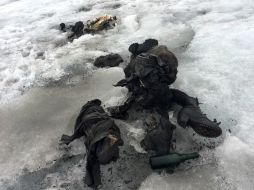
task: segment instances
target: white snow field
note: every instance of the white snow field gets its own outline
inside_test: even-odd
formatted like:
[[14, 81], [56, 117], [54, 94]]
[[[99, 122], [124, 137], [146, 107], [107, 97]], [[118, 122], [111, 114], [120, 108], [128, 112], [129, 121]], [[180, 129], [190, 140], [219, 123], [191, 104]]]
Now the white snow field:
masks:
[[[222, 123], [223, 137], [218, 140], [207, 140], [193, 135], [193, 131], [176, 128], [176, 150], [184, 152], [194, 150], [202, 144], [201, 159], [180, 165], [173, 174], [150, 172], [148, 164], [138, 162], [137, 158], [126, 160], [127, 165], [136, 168], [136, 174], [121, 168], [125, 162], [116, 163], [118, 171], [113, 170], [112, 182], [105, 182], [103, 189], [180, 190], [252, 190], [254, 186], [254, 40], [254, 0], [112, 0], [1, 0], [0, 5], [0, 164], [0, 190], [74, 189], [88, 189], [83, 183], [84, 170], [83, 155], [85, 151], [82, 141], [74, 142], [71, 148], [59, 148], [58, 141], [63, 133], [71, 133], [75, 118], [81, 106], [90, 99], [99, 98], [107, 105], [117, 105], [125, 99], [126, 89], [116, 88], [111, 85], [124, 77], [122, 69], [128, 62], [129, 57], [128, 46], [135, 42], [142, 42], [148, 38], [158, 39], [160, 44], [167, 45], [170, 50], [175, 53], [179, 61], [178, 80], [172, 85], [199, 99], [202, 103], [201, 108], [211, 119], [215, 118]], [[113, 29], [94, 35], [85, 35], [70, 43], [66, 40], [68, 34], [60, 32], [58, 27], [61, 22], [70, 23], [92, 19], [105, 14], [115, 15], [118, 19], [118, 25]], [[116, 122], [125, 127], [127, 134], [127, 145], [134, 145], [133, 154], [140, 155], [136, 151], [142, 152], [137, 141], [144, 135], [138, 120], [132, 123]], [[95, 58], [112, 52], [121, 54], [125, 61], [120, 67], [105, 69], [95, 69], [92, 64]], [[214, 149], [209, 149], [208, 143], [217, 144]], [[136, 183], [131, 188], [129, 178]], [[129, 179], [120, 180], [120, 174]], [[62, 157], [69, 154], [67, 161]], [[105, 180], [111, 181], [109, 174]], [[106, 174], [109, 169], [104, 169]]]

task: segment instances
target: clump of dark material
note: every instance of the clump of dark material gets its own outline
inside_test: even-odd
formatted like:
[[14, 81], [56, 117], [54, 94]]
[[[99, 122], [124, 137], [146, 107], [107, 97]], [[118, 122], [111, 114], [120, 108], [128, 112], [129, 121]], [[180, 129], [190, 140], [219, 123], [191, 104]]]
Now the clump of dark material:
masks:
[[179, 108], [174, 110], [178, 124], [184, 128], [188, 126], [192, 127], [196, 133], [202, 136], [212, 138], [220, 136], [222, 132], [218, 123], [207, 118], [201, 111], [198, 100], [177, 89], [172, 89], [168, 87], [176, 80], [178, 62], [174, 54], [168, 50], [166, 46], [158, 45], [158, 41], [153, 39], [149, 39], [141, 44], [135, 43], [130, 46], [129, 50], [132, 54], [130, 62], [124, 70], [125, 74], [125, 78], [118, 82], [115, 86], [127, 87], [129, 91], [129, 95], [126, 101], [123, 105], [107, 108], [113, 117], [118, 118], [123, 118], [128, 114], [128, 110], [134, 107], [138, 108], [140, 110], [151, 110], [159, 115], [159, 120], [152, 129], [147, 131], [147, 134], [141, 144], [144, 149], [155, 151], [157, 155], [164, 155], [169, 153], [173, 130], [175, 129], [174, 125], [170, 123], [168, 115], [169, 110], [174, 109], [175, 105]]
[[86, 34], [94, 34], [99, 32], [103, 30], [106, 30], [111, 29], [116, 26], [116, 22], [117, 20], [116, 16], [112, 16], [114, 17], [107, 15], [99, 17], [92, 21], [88, 20], [86, 24], [85, 24], [81, 21], [76, 22], [75, 25], [72, 25], [66, 26], [65, 23], [61, 23], [60, 26], [60, 30], [64, 32], [69, 32], [70, 34], [68, 37], [69, 40], [72, 41], [76, 38], [78, 38], [83, 35]]
[[[216, 120], [212, 121], [208, 119], [206, 115], [201, 112], [198, 99], [190, 96], [179, 90], [168, 87], [176, 81], [178, 62], [176, 57], [166, 46], [158, 45], [158, 41], [153, 39], [147, 39], [143, 44], [134, 43], [128, 48], [132, 54], [130, 62], [124, 70], [125, 78], [119, 81], [115, 86], [125, 87], [130, 91], [126, 100], [121, 106], [108, 107], [111, 117], [106, 113], [101, 106], [101, 101], [97, 99], [90, 101], [83, 106], [79, 115], [76, 120], [73, 136], [62, 135], [61, 141], [67, 145], [75, 139], [85, 135], [85, 143], [87, 150], [86, 183], [90, 186], [96, 187], [101, 183], [100, 172], [100, 164], [107, 164], [118, 159], [119, 155], [119, 146], [123, 145], [119, 128], [110, 117], [121, 119], [127, 119], [130, 110], [141, 111], [146, 110], [147, 123], [146, 124], [146, 134], [140, 145], [147, 151], [156, 152], [154, 168], [162, 168], [174, 164], [176, 165], [185, 160], [188, 156], [182, 159], [173, 159], [172, 155], [167, 155], [171, 152], [173, 131], [176, 127], [170, 122], [168, 112], [173, 110], [178, 124], [183, 128], [190, 127], [198, 134], [205, 137], [212, 138], [220, 136], [222, 132]], [[116, 54], [110, 54], [110, 55], [98, 57], [94, 64], [99, 67], [110, 66], [115, 66], [122, 62], [122, 58]], [[149, 113], [153, 116], [149, 120]], [[180, 157], [180, 155], [174, 155]]]
[[118, 127], [114, 122], [105, 112], [101, 106], [101, 100], [96, 99], [86, 103], [82, 108], [79, 115], [76, 120], [73, 135], [69, 136], [64, 134], [61, 139], [62, 143], [67, 145], [74, 140], [83, 136], [85, 137], [85, 143], [87, 150], [87, 158], [86, 173], [85, 182], [88, 186], [97, 187], [101, 184], [100, 168], [100, 164], [107, 164], [112, 161], [116, 161], [119, 157], [119, 146], [123, 145], [123, 142], [121, 138], [120, 131]]
[[120, 63], [124, 61], [123, 60], [122, 57], [118, 54], [108, 54], [110, 55], [102, 56], [101, 56], [97, 58], [96, 59], [94, 63], [95, 66], [98, 67], [112, 67], [119, 66]]
[[69, 40], [72, 41], [74, 40], [72, 39], [78, 38], [83, 35], [84, 35], [84, 25], [82, 21], [78, 21], [80, 22], [76, 22], [74, 26], [72, 25], [68, 26], [68, 27], [63, 23], [60, 24], [60, 30], [64, 32], [66, 32], [70, 31], [71, 33], [68, 37]]
[[134, 43], [129, 46], [129, 50], [133, 55], [137, 55], [147, 51], [158, 45], [158, 41], [154, 39], [149, 39], [145, 40], [145, 42], [141, 44], [135, 43]]
[[60, 30], [64, 32], [66, 32], [66, 27], [65, 23], [61, 23], [60, 26]]
[[78, 38], [84, 34], [83, 28], [84, 30], [84, 25], [82, 21], [78, 21], [80, 22], [76, 22], [74, 26], [73, 26], [71, 30], [72, 30], [74, 36], [75, 34], [77, 38]]

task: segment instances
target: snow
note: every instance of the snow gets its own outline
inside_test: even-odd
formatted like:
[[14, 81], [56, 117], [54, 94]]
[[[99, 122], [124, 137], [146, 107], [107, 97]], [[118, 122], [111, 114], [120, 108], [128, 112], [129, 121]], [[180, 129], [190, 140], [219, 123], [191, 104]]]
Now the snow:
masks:
[[[254, 185], [253, 176], [254, 164], [254, 121], [253, 117], [254, 111], [254, 82], [253, 78], [254, 42], [254, 4], [252, 0], [159, 0], [120, 0], [116, 1], [96, 0], [91, 1], [85, 0], [43, 0], [38, 1], [26, 0], [1, 0], [0, 5], [0, 132], [1, 144], [0, 165], [1, 171], [0, 178], [9, 178], [20, 173], [24, 167], [34, 170], [62, 154], [57, 149], [58, 140], [62, 133], [71, 131], [75, 115], [84, 102], [93, 98], [100, 97], [107, 106], [117, 104], [124, 100], [126, 93], [125, 89], [113, 88], [111, 85], [123, 77], [122, 68], [104, 69], [95, 69], [92, 65], [93, 60], [98, 56], [111, 52], [121, 54], [127, 64], [129, 57], [128, 46], [134, 42], [141, 42], [147, 38], [157, 38], [160, 43], [168, 46], [176, 55], [179, 61], [179, 67], [178, 78], [173, 87], [183, 90], [192, 96], [198, 97], [204, 111], [211, 118], [215, 118], [222, 122], [221, 126], [224, 133], [223, 142], [213, 150], [206, 149], [200, 152], [207, 159], [198, 161], [200, 165], [186, 170], [185, 166], [173, 175], [152, 173], [141, 185], [139, 189], [236, 189], [251, 190]], [[66, 39], [66, 34], [59, 31], [58, 26], [61, 22], [72, 23], [80, 20], [85, 21], [104, 14], [116, 15], [118, 19], [118, 25], [114, 29], [94, 35], [85, 35], [69, 43]], [[179, 129], [176, 135], [181, 148], [186, 150], [205, 140], [190, 135], [192, 131]], [[139, 121], [128, 126], [131, 143], [138, 151], [143, 152], [134, 140], [142, 138], [143, 130], [135, 127]]]

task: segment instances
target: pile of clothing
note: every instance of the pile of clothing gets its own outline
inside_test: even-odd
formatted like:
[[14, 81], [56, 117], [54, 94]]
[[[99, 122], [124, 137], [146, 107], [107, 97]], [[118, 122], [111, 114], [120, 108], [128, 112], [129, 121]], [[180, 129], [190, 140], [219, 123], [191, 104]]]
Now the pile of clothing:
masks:
[[140, 109], [152, 110], [158, 114], [160, 118], [156, 126], [149, 131], [141, 144], [146, 150], [151, 150], [155, 151], [157, 155], [169, 154], [173, 130], [176, 128], [169, 120], [168, 111], [174, 109], [177, 104], [179, 109], [174, 110], [178, 124], [184, 128], [191, 126], [196, 133], [202, 136], [211, 138], [220, 136], [222, 132], [216, 120], [212, 121], [203, 114], [200, 109], [198, 99], [187, 95], [187, 94], [179, 90], [170, 88], [169, 86], [176, 81], [178, 62], [174, 54], [168, 50], [166, 46], [159, 45], [157, 40], [153, 39], [149, 39], [141, 44], [135, 43], [130, 46], [129, 50], [132, 54], [130, 62], [124, 70], [125, 78], [119, 81], [115, 86], [119, 86], [128, 88], [129, 92], [128, 98], [123, 105], [108, 108], [109, 111], [114, 118], [123, 119], [128, 117], [128, 112], [133, 107], [140, 107]]
[[[76, 120], [74, 132], [72, 136], [63, 135], [61, 139], [63, 143], [68, 144], [75, 139], [85, 135], [85, 143], [87, 150], [87, 168], [86, 183], [90, 186], [97, 187], [100, 183], [100, 174], [99, 165], [108, 163], [116, 160], [119, 156], [119, 146], [123, 146], [119, 128], [114, 122], [112, 118], [122, 119], [126, 120], [133, 109], [138, 110], [145, 110], [157, 116], [148, 123], [147, 132], [144, 139], [141, 141], [141, 145], [145, 150], [155, 152], [155, 156], [161, 156], [169, 154], [172, 141], [172, 136], [175, 126], [170, 122], [169, 118], [168, 111], [174, 109], [178, 124], [183, 128], [190, 127], [198, 134], [205, 137], [214, 138], [219, 136], [223, 133], [216, 120], [212, 121], [208, 119], [206, 115], [201, 112], [199, 105], [198, 99], [190, 96], [179, 90], [168, 87], [176, 81], [177, 73], [178, 61], [176, 57], [166, 46], [160, 45], [156, 39], [149, 39], [141, 44], [135, 43], [129, 46], [129, 50], [132, 54], [129, 64], [124, 68], [125, 78], [119, 81], [115, 86], [126, 87], [129, 91], [127, 100], [121, 105], [107, 108], [109, 114], [107, 114], [101, 106], [101, 101], [97, 99], [90, 101], [83, 106], [79, 115]], [[102, 57], [98, 62], [103, 65], [103, 60], [109, 61], [108, 57]], [[117, 60], [122, 61], [119, 57]]]

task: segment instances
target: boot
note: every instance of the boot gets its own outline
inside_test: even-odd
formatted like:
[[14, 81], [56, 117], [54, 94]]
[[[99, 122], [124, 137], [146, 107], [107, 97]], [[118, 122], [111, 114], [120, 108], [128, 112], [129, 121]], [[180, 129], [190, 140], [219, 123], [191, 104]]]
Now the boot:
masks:
[[212, 121], [207, 118], [204, 114], [202, 114], [200, 109], [201, 108], [192, 106], [188, 106], [182, 108], [179, 113], [178, 116], [177, 120], [179, 125], [185, 128], [186, 126], [190, 126], [196, 133], [202, 136], [212, 138], [219, 137], [222, 133], [222, 131], [220, 127], [219, 126], [220, 123], [215, 122], [217, 121]]

